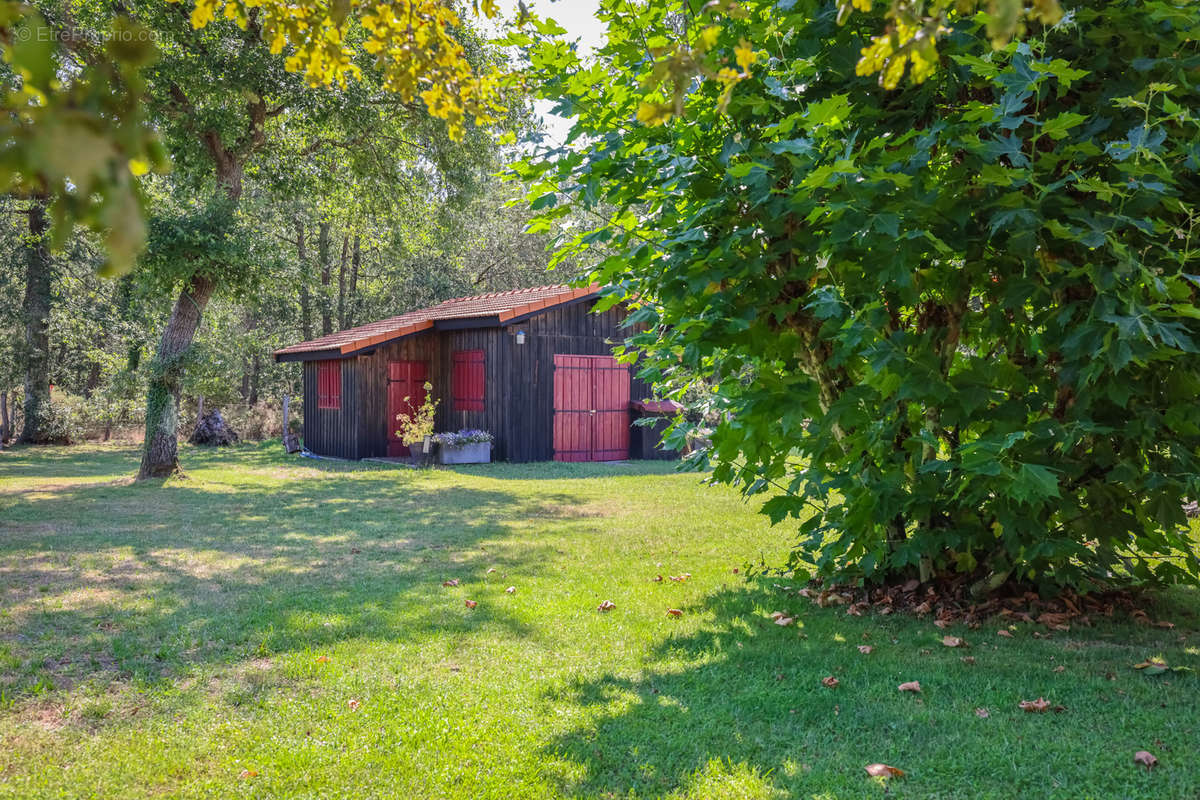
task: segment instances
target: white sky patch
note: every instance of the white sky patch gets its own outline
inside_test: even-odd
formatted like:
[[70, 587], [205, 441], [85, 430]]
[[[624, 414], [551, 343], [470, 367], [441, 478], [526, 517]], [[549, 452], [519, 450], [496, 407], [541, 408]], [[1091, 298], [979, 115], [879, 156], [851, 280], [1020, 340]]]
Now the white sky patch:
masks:
[[[585, 58], [603, 42], [606, 27], [596, 17], [598, 9], [598, 0], [526, 0], [526, 6], [539, 16], [553, 19], [567, 30], [566, 39], [578, 41], [580, 55]], [[564, 143], [571, 126], [570, 120], [552, 113], [553, 102], [539, 100], [535, 104], [535, 112], [544, 119], [547, 136], [555, 143]], [[517, 0], [499, 0], [505, 18], [511, 18], [518, 9]]]

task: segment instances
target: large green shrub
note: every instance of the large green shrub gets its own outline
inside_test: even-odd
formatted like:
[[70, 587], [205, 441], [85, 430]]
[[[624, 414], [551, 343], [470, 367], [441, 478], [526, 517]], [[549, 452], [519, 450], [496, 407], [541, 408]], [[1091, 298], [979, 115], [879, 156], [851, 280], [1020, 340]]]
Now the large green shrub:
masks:
[[715, 383], [714, 409], [723, 415], [707, 455], [721, 480], [743, 482], [751, 493], [783, 486], [763, 507], [775, 520], [802, 519], [796, 562], [813, 561], [821, 572], [877, 577], [956, 569], [996, 583], [1011, 578], [1052, 587], [1114, 576], [1161, 581], [1198, 580], [1200, 564], [1180, 503], [1199, 496], [1200, 401], [1200, 126], [1200, 5], [1185, 1], [1062, 3], [1067, 16], [1052, 29], [1030, 21], [1026, 36], [994, 50], [983, 16], [951, 16], [938, 44], [938, 67], [925, 81], [887, 90], [855, 69], [861, 50], [885, 25], [878, 15], [854, 14], [840, 27], [834, 2], [742, 2], [743, 17], [722, 23], [712, 48], [735, 62], [739, 40], [755, 48], [755, 60], [721, 112], [720, 84], [690, 83], [673, 119], [660, 127], [637, 124], [659, 52], [681, 36], [697, 41], [710, 22], [696, 5], [604, 3], [611, 34], [592, 69], [574, 62], [570, 50], [546, 45], [534, 50], [535, 65], [565, 72], [546, 92], [563, 95], [583, 149], [530, 160], [519, 168], [547, 217], [571, 203], [609, 211], [565, 248], [576, 255], [602, 244], [608, 254], [594, 276], [640, 308], [632, 317], [651, 329], [632, 338], [647, 376], [680, 390], [695, 379]]

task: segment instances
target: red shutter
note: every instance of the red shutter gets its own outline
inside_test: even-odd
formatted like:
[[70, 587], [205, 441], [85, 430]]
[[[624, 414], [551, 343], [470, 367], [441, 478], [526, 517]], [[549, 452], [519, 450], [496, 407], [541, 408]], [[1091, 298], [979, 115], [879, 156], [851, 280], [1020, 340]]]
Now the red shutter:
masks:
[[341, 361], [331, 361], [319, 363], [317, 380], [318, 386], [318, 408], [325, 409], [340, 409], [341, 403]]
[[485, 355], [483, 350], [466, 350], [453, 352], [453, 374], [452, 379], [453, 407], [454, 411], [484, 411], [485, 383]]

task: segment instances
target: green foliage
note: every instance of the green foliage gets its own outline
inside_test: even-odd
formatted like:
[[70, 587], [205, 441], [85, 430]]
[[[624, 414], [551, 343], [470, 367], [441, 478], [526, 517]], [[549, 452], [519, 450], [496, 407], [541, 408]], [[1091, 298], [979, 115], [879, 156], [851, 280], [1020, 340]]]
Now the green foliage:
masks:
[[793, 565], [810, 558], [820, 572], [880, 577], [934, 568], [1055, 586], [1125, 578], [1162, 582], [1200, 580], [1200, 561], [1186, 528], [1181, 501], [1200, 496], [1200, 310], [1198, 73], [1200, 20], [1195, 3], [1070, 3], [1054, 28], [1031, 23], [1028, 38], [994, 49], [983, 17], [952, 19], [939, 45], [942, 63], [924, 82], [887, 91], [855, 71], [857, 56], [879, 21], [856, 14], [839, 27], [835, 3], [743, 2], [744, 18], [725, 27], [714, 46], [730, 57], [743, 39], [763, 48], [751, 79], [740, 82], [723, 114], [715, 87], [694, 87], [681, 122], [655, 128], [634, 124], [646, 77], [644, 42], [680, 29], [691, 37], [702, 24], [682, 2], [626, 13], [621, 2], [602, 3], [611, 35], [592, 66], [550, 43], [534, 48], [533, 62], [556, 75], [545, 89], [580, 117], [572, 137], [585, 145], [518, 166], [533, 199], [557, 191], [560, 201], [542, 214], [551, 220], [572, 205], [614, 208], [602, 224], [567, 241], [562, 252], [583, 258], [601, 241], [609, 250], [593, 277], [610, 285], [609, 301], [630, 300], [649, 330], [630, 339], [642, 356], [642, 374], [681, 393], [698, 380], [717, 387], [708, 410], [721, 416], [701, 460], [754, 495], [776, 484], [788, 490], [763, 506], [772, 519], [805, 518]]

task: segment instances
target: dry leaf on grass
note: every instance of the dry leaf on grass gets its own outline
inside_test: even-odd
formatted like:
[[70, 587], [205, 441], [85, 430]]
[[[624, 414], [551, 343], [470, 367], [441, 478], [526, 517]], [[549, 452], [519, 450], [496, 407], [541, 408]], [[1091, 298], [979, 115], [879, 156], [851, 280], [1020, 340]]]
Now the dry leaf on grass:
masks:
[[1058, 665], [1060, 666], [1056, 666], [1053, 670], [1054, 673], [1061, 673], [1065, 671], [1066, 667], [1063, 665]]
[[1051, 704], [1040, 696], [1037, 700], [1024, 700], [1019, 702], [1019, 708], [1029, 713], [1043, 713], [1049, 709]]
[[669, 579], [674, 582], [684, 582], [691, 577], [691, 573], [684, 573], [677, 576], [669, 576]]
[[1135, 752], [1134, 761], [1137, 764], [1144, 765], [1148, 770], [1158, 764], [1157, 758], [1152, 754], [1147, 751], [1142, 750]]
[[950, 626], [953, 623], [947, 619], [936, 619], [933, 623], [937, 628], [944, 629]]
[[657, 582], [660, 583], [663, 581], [663, 577], [660, 573], [659, 575], [656, 575], [654, 579], [653, 577], [653, 582]]
[[615, 604], [610, 600], [604, 600], [597, 608], [598, 611], [605, 612], [609, 611], [615, 608]]
[[444, 587], [457, 587], [460, 583], [458, 579], [450, 579], [443, 582], [442, 585]]
[[477, 601], [470, 600], [469, 598], [464, 601], [466, 607], [470, 609], [474, 609], [478, 605]]
[[1009, 631], [1004, 629], [997, 630], [997, 635], [1004, 638], [1014, 638], [1013, 634]]
[[859, 652], [865, 655], [867, 655], [873, 652], [873, 647], [869, 645], [859, 645], [858, 648]]
[[975, 715], [980, 718], [983, 719], [989, 718], [990, 716], [988, 709], [981, 707], [975, 709]]
[[495, 573], [496, 569], [495, 567], [491, 567], [486, 570], [486, 574], [490, 574]]
[[315, 659], [316, 663], [327, 663], [331, 660], [327, 655], [322, 655]]
[[257, 771], [249, 769], [244, 769], [240, 772], [239, 777], [241, 779], [247, 779], [255, 777], [259, 774]]
[[821, 681], [822, 685], [828, 688], [835, 688], [840, 684], [839, 680], [835, 677], [831, 676], [826, 676]]
[[683, 612], [679, 609], [668, 609], [666, 612], [667, 615], [673, 617], [681, 617]]
[[781, 626], [786, 626], [790, 625], [794, 622], [794, 618], [785, 616], [780, 616], [775, 619], [775, 624]]
[[509, 594], [513, 594], [516, 590], [516, 586], [510, 586], [505, 589], [505, 593]]
[[976, 661], [975, 657], [971, 656], [964, 656], [959, 659], [965, 664], [968, 665], [975, 665]]
[[348, 702], [349, 709], [353, 711], [358, 709], [361, 705], [359, 700], [355, 699], [350, 699]]
[[917, 681], [904, 682], [897, 687], [900, 692], [909, 692], [920, 693], [922, 690], [919, 682]]
[[963, 647], [966, 643], [960, 638], [952, 636], [945, 636], [942, 640], [942, 645], [952, 648]]
[[901, 777], [905, 775], [904, 771], [892, 766], [880, 763], [866, 765], [865, 769], [869, 776], [882, 778]]

